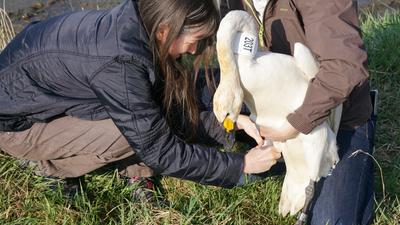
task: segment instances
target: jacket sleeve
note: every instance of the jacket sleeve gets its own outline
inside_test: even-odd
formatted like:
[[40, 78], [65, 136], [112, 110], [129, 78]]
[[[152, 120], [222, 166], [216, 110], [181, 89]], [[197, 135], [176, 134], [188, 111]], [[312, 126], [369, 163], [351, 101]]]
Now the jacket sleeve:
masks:
[[329, 114], [331, 109], [344, 102], [355, 86], [360, 86], [368, 80], [368, 73], [366, 69], [367, 55], [363, 47], [363, 43], [361, 37], [356, 6], [357, 2], [349, 0], [337, 0], [333, 1], [319, 0], [296, 0], [296, 5], [303, 19], [305, 33], [307, 44], [316, 55], [320, 63], [320, 69], [315, 78], [310, 81], [303, 104], [293, 113], [288, 115], [287, 119], [296, 129], [303, 133], [307, 134], [315, 127], [323, 122]]
[[200, 113], [200, 118], [201, 122], [200, 126], [198, 130], [199, 134], [199, 141], [207, 145], [222, 145], [228, 150], [232, 148], [235, 141], [234, 133], [227, 133], [223, 127], [217, 120], [213, 112], [209, 111], [204, 111]]
[[91, 87], [101, 102], [116, 125], [125, 137], [135, 152], [146, 165], [163, 175], [175, 177], [194, 181], [199, 183], [204, 184], [226, 187], [232, 187], [237, 183], [243, 170], [243, 162], [244, 158], [241, 154], [221, 152], [215, 148], [192, 144], [188, 144], [180, 139], [171, 131], [162, 115], [159, 107], [152, 99], [151, 93], [150, 72], [147, 67], [140, 63], [140, 58], [135, 62], [111, 62], [91, 78]]

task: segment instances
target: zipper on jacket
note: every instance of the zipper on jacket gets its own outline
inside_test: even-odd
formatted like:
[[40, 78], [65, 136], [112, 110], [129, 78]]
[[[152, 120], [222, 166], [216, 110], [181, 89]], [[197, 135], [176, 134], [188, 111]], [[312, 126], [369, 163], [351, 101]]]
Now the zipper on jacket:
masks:
[[[252, 0], [244, 0], [245, 3], [248, 7], [253, 15], [253, 16], [256, 20], [259, 26], [258, 36], [259, 38], [259, 43], [262, 49], [266, 47], [266, 45], [264, 41], [264, 22], [260, 20], [257, 14], [257, 12], [253, 4]], [[265, 12], [267, 9], [267, 7], [264, 11], [263, 16], [263, 18], [264, 20]]]

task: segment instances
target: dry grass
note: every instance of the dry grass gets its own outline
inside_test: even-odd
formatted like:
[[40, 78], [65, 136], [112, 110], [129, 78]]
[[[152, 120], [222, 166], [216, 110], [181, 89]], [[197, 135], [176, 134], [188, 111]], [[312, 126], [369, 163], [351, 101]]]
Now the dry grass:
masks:
[[15, 35], [15, 32], [11, 21], [7, 13], [4, 9], [0, 8], [0, 50], [4, 49], [4, 48], [10, 41]]

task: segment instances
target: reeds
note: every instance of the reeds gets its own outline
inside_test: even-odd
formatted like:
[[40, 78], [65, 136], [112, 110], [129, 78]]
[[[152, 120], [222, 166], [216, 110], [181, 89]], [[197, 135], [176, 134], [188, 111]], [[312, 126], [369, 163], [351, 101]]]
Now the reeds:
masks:
[[0, 8], [0, 50], [4, 49], [4, 48], [10, 41], [15, 35], [15, 32], [11, 21], [6, 11], [2, 8]]

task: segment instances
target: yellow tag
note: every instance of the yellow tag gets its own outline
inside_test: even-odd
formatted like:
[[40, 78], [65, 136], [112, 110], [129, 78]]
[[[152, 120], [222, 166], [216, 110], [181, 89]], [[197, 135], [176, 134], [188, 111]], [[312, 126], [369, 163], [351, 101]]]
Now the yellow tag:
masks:
[[234, 128], [234, 123], [231, 119], [230, 120], [227, 116], [223, 122], [223, 125], [225, 129], [228, 133], [232, 131]]

